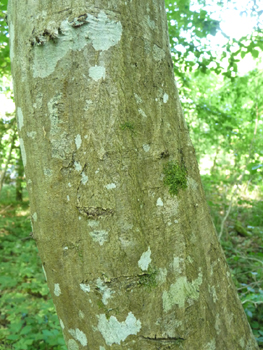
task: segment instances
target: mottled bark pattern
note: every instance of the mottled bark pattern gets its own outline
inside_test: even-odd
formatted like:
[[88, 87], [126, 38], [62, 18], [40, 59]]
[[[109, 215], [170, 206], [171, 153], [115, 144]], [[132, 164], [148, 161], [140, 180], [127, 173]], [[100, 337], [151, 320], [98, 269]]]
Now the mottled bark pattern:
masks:
[[[120, 349], [139, 350], [175, 349], [194, 350], [253, 350], [257, 348], [236, 292], [208, 212], [193, 148], [181, 109], [174, 79], [172, 63], [169, 48], [164, 0], [22, 0], [9, 0], [9, 19], [12, 67], [21, 147], [30, 198], [34, 235], [67, 344], [69, 350], [85, 349], [96, 350]], [[165, 163], [173, 161], [187, 168], [187, 188], [172, 197], [163, 182]]]

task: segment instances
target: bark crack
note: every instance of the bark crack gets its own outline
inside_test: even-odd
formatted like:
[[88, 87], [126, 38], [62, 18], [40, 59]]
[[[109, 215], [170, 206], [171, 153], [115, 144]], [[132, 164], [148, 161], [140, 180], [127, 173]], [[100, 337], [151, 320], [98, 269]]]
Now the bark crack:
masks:
[[142, 336], [139, 337], [143, 339], [143, 340], [157, 342], [166, 342], [164, 343], [173, 342], [177, 342], [175, 343], [181, 342], [187, 339], [180, 337], [156, 337], [155, 335], [155, 338]]

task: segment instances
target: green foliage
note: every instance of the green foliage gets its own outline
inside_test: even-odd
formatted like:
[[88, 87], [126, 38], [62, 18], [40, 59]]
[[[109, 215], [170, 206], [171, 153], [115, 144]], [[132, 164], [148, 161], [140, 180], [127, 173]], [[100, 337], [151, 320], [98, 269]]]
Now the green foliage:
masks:
[[5, 186], [3, 189], [3, 196], [0, 205], [0, 286], [1, 293], [0, 304], [0, 349], [27, 350], [66, 350], [63, 338], [52, 300], [46, 283], [43, 274], [35, 243], [30, 235], [31, 229], [29, 216], [28, 199], [22, 203], [15, 201], [15, 188], [11, 186]]
[[10, 61], [9, 54], [8, 35], [8, 29], [6, 21], [7, 8], [7, 4], [8, 0], [1, 0], [0, 3], [0, 76], [2, 76], [6, 74], [10, 74]]
[[163, 171], [165, 176], [164, 177], [164, 184], [169, 187], [169, 193], [172, 195], [177, 195], [180, 188], [181, 189], [186, 189], [187, 187], [187, 172], [185, 167], [177, 162], [170, 161], [164, 165], [164, 167]]

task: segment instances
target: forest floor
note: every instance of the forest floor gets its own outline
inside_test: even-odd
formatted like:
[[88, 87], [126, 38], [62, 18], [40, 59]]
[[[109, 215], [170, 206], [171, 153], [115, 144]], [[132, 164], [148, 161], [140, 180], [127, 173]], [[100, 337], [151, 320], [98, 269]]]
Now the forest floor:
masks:
[[[23, 202], [15, 202], [15, 188], [11, 186], [5, 186], [1, 192], [0, 205], [0, 350], [66, 350], [58, 319], [55, 310], [42, 270], [35, 242], [30, 235], [31, 231], [29, 203], [26, 191], [25, 190]], [[263, 200], [258, 198], [254, 199], [248, 196], [240, 198], [233, 207], [230, 215], [227, 220], [221, 242], [227, 258], [228, 263], [242, 303], [252, 329], [259, 344], [263, 350], [263, 213]], [[203, 182], [211, 212], [216, 227], [219, 232], [222, 219], [226, 210], [225, 198], [216, 186], [211, 185], [204, 176]]]

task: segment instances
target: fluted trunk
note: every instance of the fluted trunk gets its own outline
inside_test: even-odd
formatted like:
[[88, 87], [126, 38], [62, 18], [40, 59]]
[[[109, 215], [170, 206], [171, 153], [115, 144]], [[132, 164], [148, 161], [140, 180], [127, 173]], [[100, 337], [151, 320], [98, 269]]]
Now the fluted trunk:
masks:
[[119, 349], [136, 350], [173, 349], [196, 350], [221, 350], [258, 349], [234, 287], [207, 208], [194, 151], [183, 116], [175, 84], [169, 47], [164, 0], [89, 0], [9, 0], [9, 18], [12, 68], [21, 148], [29, 192], [34, 234], [67, 345], [69, 350], [86, 349], [94, 350]]

